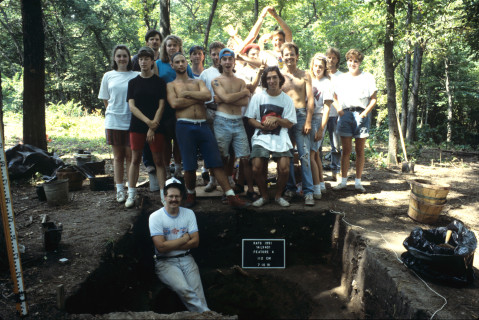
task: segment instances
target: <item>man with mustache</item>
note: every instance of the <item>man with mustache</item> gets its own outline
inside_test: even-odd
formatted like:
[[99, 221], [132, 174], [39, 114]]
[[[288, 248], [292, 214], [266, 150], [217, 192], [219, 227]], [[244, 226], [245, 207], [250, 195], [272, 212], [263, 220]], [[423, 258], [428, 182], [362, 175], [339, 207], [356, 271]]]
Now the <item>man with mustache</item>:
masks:
[[178, 179], [173, 178], [168, 180], [164, 189], [165, 201], [165, 206], [151, 214], [149, 218], [149, 224], [150, 232], [155, 248], [155, 271], [160, 280], [176, 293], [189, 311], [201, 313], [209, 310], [205, 298], [198, 267], [194, 259], [190, 254], [190, 249], [198, 247], [199, 243], [199, 237], [198, 228], [194, 211], [180, 206], [184, 188]]

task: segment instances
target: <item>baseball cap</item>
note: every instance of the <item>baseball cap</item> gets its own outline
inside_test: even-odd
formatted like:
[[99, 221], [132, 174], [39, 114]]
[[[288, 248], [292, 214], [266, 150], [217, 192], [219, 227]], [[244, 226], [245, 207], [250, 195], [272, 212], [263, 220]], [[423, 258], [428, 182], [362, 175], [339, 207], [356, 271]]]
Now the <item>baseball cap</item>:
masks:
[[234, 58], [235, 58], [235, 54], [234, 51], [228, 48], [225, 48], [221, 50], [219, 54], [219, 58], [221, 61], [222, 57], [227, 56], [225, 57], [232, 56]]

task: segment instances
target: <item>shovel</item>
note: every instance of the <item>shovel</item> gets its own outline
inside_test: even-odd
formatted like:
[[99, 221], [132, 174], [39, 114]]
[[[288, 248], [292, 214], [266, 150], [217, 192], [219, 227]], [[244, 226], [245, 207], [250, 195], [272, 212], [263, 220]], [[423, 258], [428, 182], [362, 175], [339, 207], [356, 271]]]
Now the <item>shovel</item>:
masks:
[[405, 146], [404, 139], [401, 127], [397, 113], [396, 112], [396, 117], [399, 131], [401, 144], [405, 160], [405, 162], [402, 162], [402, 172], [406, 172], [407, 173], [409, 172], [414, 173], [414, 163], [409, 163], [408, 161], [407, 154]]

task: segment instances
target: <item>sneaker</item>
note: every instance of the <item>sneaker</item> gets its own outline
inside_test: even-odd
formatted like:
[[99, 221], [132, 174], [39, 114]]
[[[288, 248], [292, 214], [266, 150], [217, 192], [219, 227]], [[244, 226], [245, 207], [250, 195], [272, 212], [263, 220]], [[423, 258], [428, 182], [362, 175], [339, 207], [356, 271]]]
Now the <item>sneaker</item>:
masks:
[[314, 198], [312, 193], [311, 193], [304, 195], [305, 205], [308, 206], [314, 206], [315, 202], [314, 203]]
[[127, 208], [131, 208], [134, 207], [135, 203], [135, 196], [131, 196], [129, 195], [125, 203], [125, 207]]
[[322, 194], [326, 194], [327, 192], [326, 186], [322, 187], [321, 185], [321, 192]]
[[187, 208], [191, 208], [196, 205], [196, 194], [194, 193], [187, 193], [187, 197], [184, 206]]
[[367, 192], [366, 191], [364, 187], [360, 184], [355, 184], [355, 189], [363, 193]]
[[125, 192], [123, 191], [118, 191], [116, 195], [116, 201], [120, 203], [125, 202], [126, 198]]
[[332, 189], [336, 191], [341, 190], [346, 188], [347, 186], [346, 184], [338, 183], [337, 185], [332, 188]]
[[233, 189], [235, 193], [236, 194], [240, 194], [244, 193], [244, 186], [240, 185], [235, 183], [235, 187], [234, 185]]
[[147, 173], [152, 173], [156, 172], [156, 167], [154, 166], [147, 166], [146, 169]]
[[317, 200], [320, 200], [322, 197], [322, 193], [313, 193], [313, 198]]
[[260, 197], [260, 198], [253, 202], [252, 205], [256, 207], [260, 207], [266, 204], [267, 202], [268, 204], [268, 200], [267, 200], [262, 197]]
[[281, 206], [282, 207], [289, 207], [290, 205], [290, 203], [282, 197], [281, 197], [277, 199], [275, 199], [275, 202]]
[[296, 194], [296, 192], [292, 190], [287, 190], [284, 192], [284, 196], [289, 198], [292, 199]]
[[210, 180], [204, 189], [205, 192], [211, 192], [215, 191], [217, 187], [217, 183], [213, 182]]
[[259, 199], [260, 198], [258, 194], [255, 192], [254, 191], [252, 192], [247, 191], [246, 196], [246, 197], [248, 200], [253, 202]]
[[235, 208], [237, 208], [239, 209], [247, 207], [251, 205], [251, 203], [243, 200], [237, 195], [233, 196], [227, 196], [228, 202], [229, 205]]

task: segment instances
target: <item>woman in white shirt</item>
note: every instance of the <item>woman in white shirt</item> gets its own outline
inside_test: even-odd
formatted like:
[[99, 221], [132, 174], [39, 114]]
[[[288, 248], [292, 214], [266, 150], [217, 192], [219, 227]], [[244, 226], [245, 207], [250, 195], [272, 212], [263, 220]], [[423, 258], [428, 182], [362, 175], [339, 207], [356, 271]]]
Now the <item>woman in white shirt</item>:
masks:
[[112, 66], [113, 70], [104, 74], [99, 93], [98, 98], [103, 100], [106, 109], [105, 116], [105, 131], [107, 144], [112, 145], [114, 160], [113, 164], [114, 168], [114, 176], [117, 193], [116, 198], [118, 202], [123, 202], [127, 199], [123, 184], [124, 170], [124, 163], [129, 168], [131, 160], [131, 152], [129, 138], [129, 130], [131, 115], [126, 97], [127, 97], [128, 81], [137, 76], [138, 72], [132, 71], [131, 55], [127, 47], [123, 45], [118, 45], [113, 49]]
[[321, 145], [324, 132], [328, 121], [330, 108], [333, 100], [331, 82], [327, 76], [327, 59], [322, 53], [317, 53], [312, 59], [310, 65], [310, 70], [312, 81], [312, 86], [315, 105], [312, 122], [312, 129], [310, 134], [315, 136], [311, 139], [315, 141], [311, 146], [311, 167], [313, 182], [313, 195], [315, 199], [321, 199], [322, 193], [326, 193], [326, 189], [323, 176], [322, 163], [319, 154], [319, 149]]

